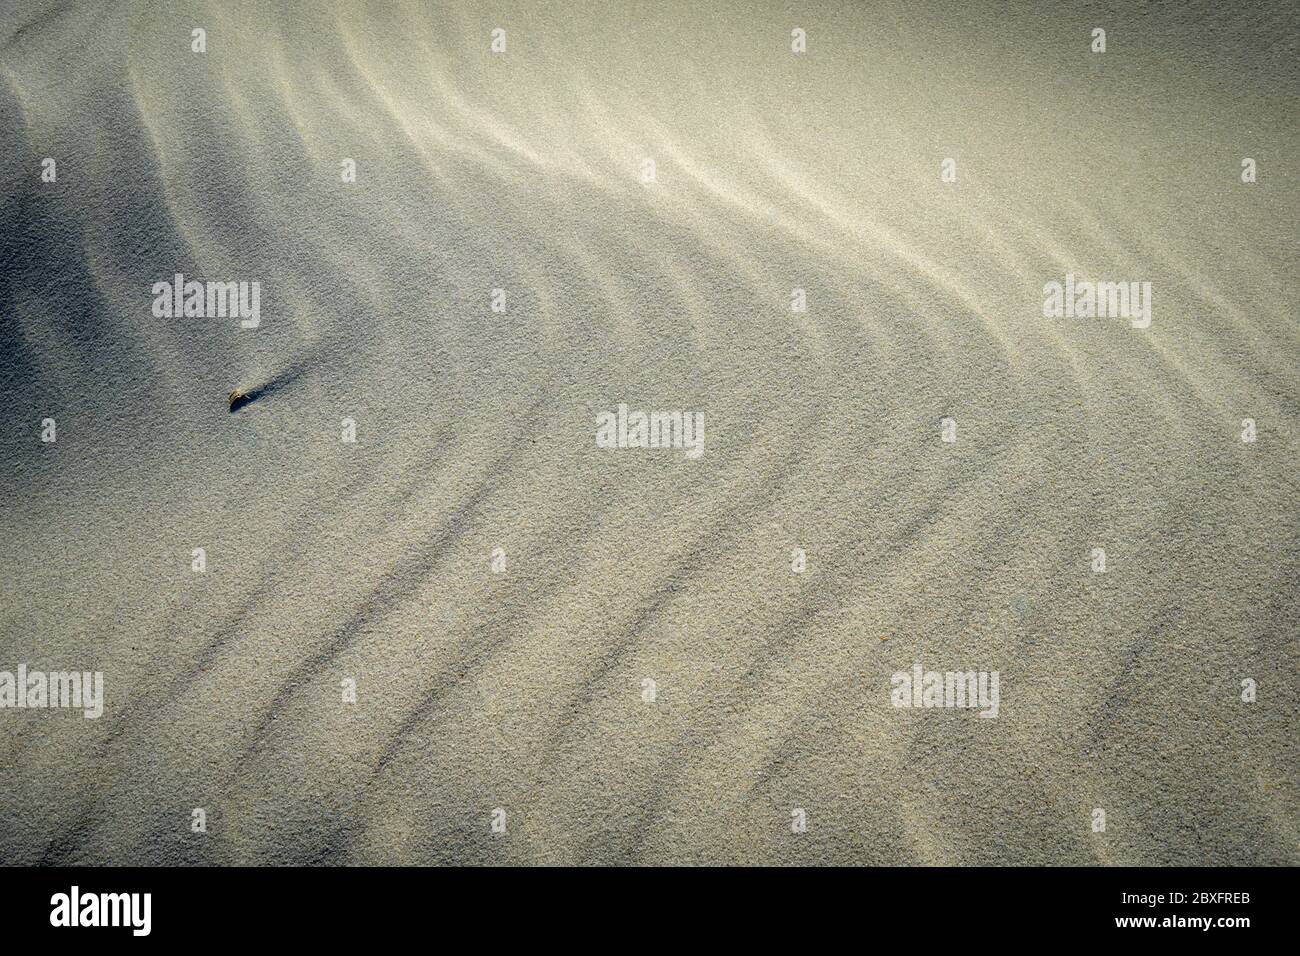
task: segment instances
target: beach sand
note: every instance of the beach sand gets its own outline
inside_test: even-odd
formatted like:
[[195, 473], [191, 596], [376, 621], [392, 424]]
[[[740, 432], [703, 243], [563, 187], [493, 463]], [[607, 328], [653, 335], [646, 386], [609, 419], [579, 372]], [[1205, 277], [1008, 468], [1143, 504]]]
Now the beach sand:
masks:
[[[1300, 860], [1300, 601], [1297, 48], [1296, 9], [1284, 3], [1119, 9], [1091, 4], [779, 3], [19, 3], [0, 25], [0, 669], [103, 672], [104, 713], [0, 708], [0, 863], [926, 864], [1298, 864]], [[703, 451], [597, 447], [597, 417], [619, 407], [705, 414]], [[1151, 319], [1044, 317], [1045, 285], [1067, 278], [1150, 283]], [[924, 670], [999, 673], [999, 710], [895, 707], [891, 676]], [[227, 316], [155, 316], [155, 283], [187, 279], [260, 283], [260, 326]]]

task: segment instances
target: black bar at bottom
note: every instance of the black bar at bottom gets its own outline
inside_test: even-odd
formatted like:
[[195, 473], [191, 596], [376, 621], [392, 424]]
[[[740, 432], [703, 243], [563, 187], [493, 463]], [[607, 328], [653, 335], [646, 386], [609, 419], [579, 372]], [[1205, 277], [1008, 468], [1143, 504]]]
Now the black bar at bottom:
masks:
[[908, 869], [698, 871], [616, 870], [598, 874], [556, 869], [542, 875], [515, 871], [382, 868], [182, 869], [102, 868], [1, 869], [7, 940], [75, 933], [80, 943], [102, 939], [188, 941], [256, 940], [267, 932], [290, 932], [298, 942], [368, 942], [454, 926], [473, 934], [533, 928], [540, 936], [589, 934], [599, 926], [678, 939], [687, 926], [700, 924], [712, 932], [769, 933], [774, 926], [840, 927], [859, 940], [935, 940], [947, 945], [1032, 934], [1038, 938], [1203, 939], [1227, 945], [1286, 929], [1291, 919], [1282, 912], [1294, 874], [1288, 870], [1184, 868]]

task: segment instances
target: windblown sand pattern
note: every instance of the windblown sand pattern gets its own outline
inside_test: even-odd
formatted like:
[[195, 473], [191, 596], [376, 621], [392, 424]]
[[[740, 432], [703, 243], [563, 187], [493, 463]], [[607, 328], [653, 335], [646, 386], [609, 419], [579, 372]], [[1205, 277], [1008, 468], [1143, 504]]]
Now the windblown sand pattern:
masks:
[[[1294, 864], [1300, 861], [1297, 224], [1297, 18], [1289, 4], [1160, 6], [1127, 13], [1108, 5], [668, 3], [23, 3], [0, 22], [0, 509], [0, 666], [103, 671], [104, 716], [0, 709], [0, 860], [11, 863], [461, 863]], [[596, 417], [619, 406], [706, 412], [704, 454], [596, 447]], [[1001, 673], [999, 716], [892, 706], [891, 674], [924, 667]], [[1043, 316], [1043, 285], [1069, 275], [1151, 282], [1153, 323]], [[260, 283], [262, 321], [153, 315], [153, 285], [175, 276]]]

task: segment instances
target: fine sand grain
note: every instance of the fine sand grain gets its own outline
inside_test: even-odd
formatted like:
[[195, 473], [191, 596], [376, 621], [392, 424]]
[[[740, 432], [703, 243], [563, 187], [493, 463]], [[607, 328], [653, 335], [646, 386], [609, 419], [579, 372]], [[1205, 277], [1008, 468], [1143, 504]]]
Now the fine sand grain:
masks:
[[[15, 2], [0, 21], [0, 669], [103, 671], [104, 714], [0, 708], [0, 863], [480, 863], [1295, 864], [1300, 861], [1300, 615], [1297, 39], [1295, 5], [913, 3], [648, 3]], [[619, 406], [705, 413], [704, 452], [597, 448], [597, 416]], [[1151, 327], [1116, 318], [1043, 317], [1044, 285], [1067, 276], [1151, 283]], [[924, 669], [999, 672], [1000, 712], [893, 707], [890, 675]], [[260, 320], [153, 315], [155, 282], [259, 282]], [[1107, 52], [1089, 51], [1094, 26], [1107, 29]]]

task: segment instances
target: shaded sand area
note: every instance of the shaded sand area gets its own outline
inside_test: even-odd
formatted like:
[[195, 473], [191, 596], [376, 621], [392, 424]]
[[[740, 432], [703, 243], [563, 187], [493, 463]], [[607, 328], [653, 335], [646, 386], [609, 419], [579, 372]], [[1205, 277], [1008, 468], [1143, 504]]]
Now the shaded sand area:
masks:
[[[104, 672], [104, 715], [0, 708], [0, 860], [9, 863], [467, 863], [1294, 864], [1300, 861], [1300, 521], [1297, 517], [1297, 19], [1286, 3], [1119, 12], [1085, 5], [675, 3], [16, 3], [0, 25], [0, 667]], [[596, 417], [619, 406], [705, 413], [704, 451], [597, 448]], [[1070, 276], [1152, 284], [1149, 329], [1120, 318], [1043, 317], [1044, 285]], [[999, 672], [1000, 711], [894, 707], [891, 674], [933, 670]], [[260, 284], [260, 319], [154, 315], [154, 285], [174, 276]]]

